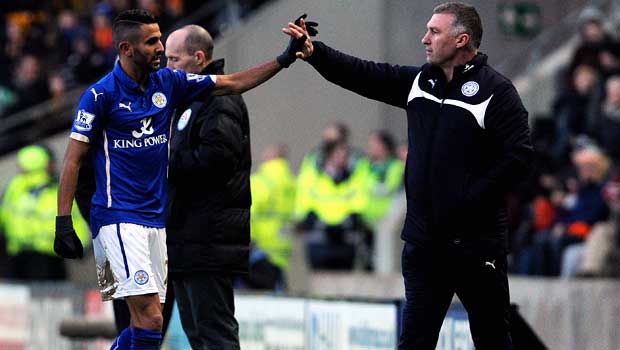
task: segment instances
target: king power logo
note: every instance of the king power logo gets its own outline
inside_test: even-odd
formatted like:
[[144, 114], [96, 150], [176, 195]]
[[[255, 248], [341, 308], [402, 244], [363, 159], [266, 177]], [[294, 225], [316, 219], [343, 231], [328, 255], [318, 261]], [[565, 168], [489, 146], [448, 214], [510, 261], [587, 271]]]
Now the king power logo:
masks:
[[[141, 148], [165, 144], [169, 141], [166, 134], [162, 134], [153, 136], [149, 136], [148, 135], [152, 135], [154, 131], [152, 124], [152, 118], [145, 118], [140, 121], [141, 125], [140, 130], [133, 130], [132, 133], [133, 139], [117, 139], [113, 140], [113, 147], [119, 149], [137, 148]], [[142, 137], [144, 136], [148, 136], [149, 137]]]

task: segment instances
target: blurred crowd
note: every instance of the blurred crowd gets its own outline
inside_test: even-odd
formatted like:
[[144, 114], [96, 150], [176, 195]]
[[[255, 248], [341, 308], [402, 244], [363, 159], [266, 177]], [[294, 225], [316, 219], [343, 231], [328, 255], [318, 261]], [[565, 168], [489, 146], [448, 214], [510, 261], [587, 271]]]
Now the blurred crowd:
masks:
[[536, 118], [533, 127], [534, 146], [538, 154], [536, 172], [516, 200], [515, 222], [512, 248], [513, 252], [513, 272], [530, 275], [559, 276], [620, 276], [620, 264], [617, 264], [619, 243], [617, 221], [620, 181], [619, 167], [620, 163], [620, 42], [616, 31], [608, 30], [600, 12], [590, 9], [581, 16], [579, 26], [579, 43], [568, 65], [558, 73], [557, 96], [553, 102], [549, 118]]
[[[92, 83], [113, 67], [116, 56], [112, 41], [112, 21], [120, 11], [130, 8], [145, 8], [155, 15], [164, 34], [183, 18], [208, 4], [208, 2], [193, 0], [56, 0], [52, 1], [20, 1], [13, 5], [6, 4], [0, 5], [0, 69], [0, 119], [7, 116], [50, 99], [61, 101], [67, 91], [76, 86]], [[216, 36], [228, 27], [260, 6], [265, 0], [238, 0], [223, 2], [206, 12], [204, 16], [196, 19], [209, 30], [212, 35]]]

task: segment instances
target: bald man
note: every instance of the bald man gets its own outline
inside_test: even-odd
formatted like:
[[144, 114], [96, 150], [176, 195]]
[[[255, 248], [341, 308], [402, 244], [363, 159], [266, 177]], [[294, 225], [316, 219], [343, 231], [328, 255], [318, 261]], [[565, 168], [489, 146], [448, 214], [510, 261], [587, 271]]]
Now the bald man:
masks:
[[[169, 196], [167, 224], [167, 242], [169, 261], [169, 276], [174, 288], [183, 326], [193, 349], [239, 349], [238, 324], [234, 316], [233, 280], [236, 274], [247, 274], [250, 236], [249, 223], [251, 199], [249, 178], [251, 165], [249, 124], [246, 106], [240, 95], [208, 96], [197, 99], [189, 105], [179, 107], [172, 126], [169, 171]], [[190, 25], [171, 33], [166, 42], [165, 51], [169, 67], [196, 74], [223, 74], [224, 59], [213, 60], [213, 42], [209, 33], [200, 26]]]

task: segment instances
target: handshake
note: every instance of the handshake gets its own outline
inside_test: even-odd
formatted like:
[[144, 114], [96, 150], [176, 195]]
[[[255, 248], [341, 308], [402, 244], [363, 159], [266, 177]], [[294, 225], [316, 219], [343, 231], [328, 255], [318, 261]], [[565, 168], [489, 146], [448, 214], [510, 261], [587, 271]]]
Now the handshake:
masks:
[[[297, 54], [302, 52], [307, 39], [307, 37], [304, 33], [302, 36], [298, 37], [291, 35], [288, 45], [282, 54], [277, 57], [277, 62], [286, 69], [298, 58]], [[318, 22], [305, 21], [307, 14], [303, 14], [294, 21], [294, 24], [298, 26], [302, 26], [302, 20], [304, 20], [304, 23], [307, 34], [312, 37], [317, 35], [319, 31], [315, 28], [318, 26]]]

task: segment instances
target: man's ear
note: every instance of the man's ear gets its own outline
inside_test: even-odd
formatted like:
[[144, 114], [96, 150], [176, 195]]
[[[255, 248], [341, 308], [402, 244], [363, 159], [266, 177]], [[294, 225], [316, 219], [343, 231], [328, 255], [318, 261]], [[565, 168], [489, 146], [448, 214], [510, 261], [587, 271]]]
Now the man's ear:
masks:
[[462, 33], [458, 35], [456, 39], [456, 46], [457, 48], [461, 48], [466, 46], [469, 44], [470, 40], [471, 39], [469, 34], [465, 33]]
[[197, 50], [194, 54], [194, 59], [195, 57], [196, 63], [200, 66], [201, 66], [207, 61], [205, 53], [201, 50]]
[[124, 56], [127, 57], [132, 57], [133, 55], [133, 48], [131, 44], [127, 41], [121, 41], [119, 44], [119, 54]]

